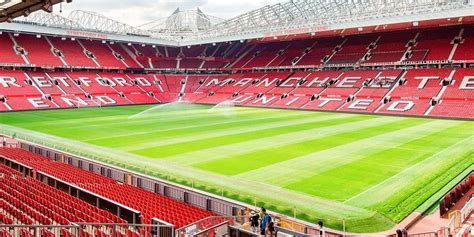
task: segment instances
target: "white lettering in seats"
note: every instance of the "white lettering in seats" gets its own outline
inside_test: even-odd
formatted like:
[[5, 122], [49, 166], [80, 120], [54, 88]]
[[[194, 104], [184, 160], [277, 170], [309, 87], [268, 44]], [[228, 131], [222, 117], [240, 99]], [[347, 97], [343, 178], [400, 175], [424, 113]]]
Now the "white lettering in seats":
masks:
[[405, 112], [411, 110], [414, 106], [414, 102], [410, 101], [399, 101], [392, 103], [387, 110], [390, 111], [401, 112]]

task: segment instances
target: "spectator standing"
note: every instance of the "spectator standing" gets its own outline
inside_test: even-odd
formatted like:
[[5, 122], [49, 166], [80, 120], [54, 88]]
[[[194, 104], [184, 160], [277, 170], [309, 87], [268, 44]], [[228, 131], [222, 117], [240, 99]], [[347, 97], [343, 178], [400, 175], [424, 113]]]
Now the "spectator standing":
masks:
[[267, 213], [265, 208], [262, 208], [261, 211], [261, 217], [260, 230], [260, 234], [264, 236], [268, 233], [268, 234], [270, 233], [270, 229], [269, 229], [271, 221], [271, 216], [268, 214]]

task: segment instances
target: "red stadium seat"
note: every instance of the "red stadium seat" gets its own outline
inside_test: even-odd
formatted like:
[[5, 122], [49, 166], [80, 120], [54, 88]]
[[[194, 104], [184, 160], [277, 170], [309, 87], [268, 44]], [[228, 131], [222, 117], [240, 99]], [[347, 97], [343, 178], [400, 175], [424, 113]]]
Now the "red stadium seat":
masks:
[[[172, 224], [179, 228], [204, 218], [216, 215], [212, 213], [167, 197], [125, 184], [121, 184], [114, 180], [67, 164], [53, 161], [47, 158], [21, 149], [7, 148], [0, 148], [0, 155], [4, 156], [22, 163], [39, 171], [44, 172], [66, 182], [75, 184], [90, 191], [140, 211], [143, 216], [142, 220], [143, 224], [150, 223], [152, 218], [157, 218]], [[66, 225], [70, 222], [85, 222], [125, 223], [125, 221], [113, 216], [82, 201], [71, 197], [67, 194], [56, 190], [52, 187], [31, 178], [13, 179], [11, 175], [22, 176], [18, 172], [0, 164], [0, 170], [8, 174], [0, 185], [0, 192], [7, 197], [7, 203], [2, 205], [7, 205], [11, 203], [34, 220], [43, 224], [58, 223]], [[50, 210], [47, 217], [36, 210], [46, 210]], [[67, 211], [75, 209], [73, 214]], [[176, 213], [184, 213], [177, 217]], [[36, 199], [30, 199], [33, 195]], [[51, 200], [52, 195], [55, 199]], [[24, 221], [29, 222], [28, 218]], [[25, 204], [18, 200], [22, 200]]]

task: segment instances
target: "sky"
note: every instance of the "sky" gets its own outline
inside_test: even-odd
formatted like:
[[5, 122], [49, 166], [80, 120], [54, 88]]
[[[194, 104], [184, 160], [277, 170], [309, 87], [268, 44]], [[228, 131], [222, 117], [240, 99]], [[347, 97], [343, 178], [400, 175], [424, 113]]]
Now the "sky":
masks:
[[70, 4], [63, 3], [61, 14], [59, 5], [55, 7], [54, 12], [66, 16], [73, 10], [85, 10], [97, 12], [115, 20], [121, 21], [133, 26], [137, 26], [167, 17], [173, 13], [176, 8], [184, 10], [195, 9], [199, 7], [204, 13], [221, 18], [228, 19], [241, 14], [267, 5], [282, 2], [286, 0], [73, 0]]

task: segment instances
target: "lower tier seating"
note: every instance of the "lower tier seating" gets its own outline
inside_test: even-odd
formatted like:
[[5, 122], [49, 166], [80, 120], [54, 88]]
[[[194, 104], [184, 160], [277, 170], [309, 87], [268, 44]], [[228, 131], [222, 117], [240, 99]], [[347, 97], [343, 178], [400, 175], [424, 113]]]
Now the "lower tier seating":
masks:
[[[47, 73], [25, 72], [30, 75], [43, 75], [41, 80], [32, 80], [30, 85], [25, 73], [20, 71], [1, 71], [5, 77], [0, 77], [0, 111], [28, 110], [121, 105], [167, 103], [179, 101], [192, 103], [213, 104], [228, 102], [243, 106], [271, 107], [313, 110], [428, 116], [458, 118], [474, 118], [468, 108], [474, 101], [472, 90], [474, 90], [474, 68], [454, 69], [444, 68], [439, 69], [326, 71], [308, 72], [260, 72], [214, 75], [131, 74], [91, 72]], [[18, 80], [11, 78], [23, 78], [21, 83], [15, 84]]]
[[[153, 217], [174, 225], [179, 228], [210, 216], [216, 216], [211, 212], [207, 211], [173, 199], [126, 184], [120, 183], [114, 180], [64, 163], [53, 161], [48, 158], [20, 149], [14, 148], [0, 148], [0, 155], [28, 166], [35, 170], [42, 172], [57, 178], [64, 182], [76, 185], [94, 193], [139, 211], [141, 215], [142, 224], [151, 224]], [[104, 211], [90, 208], [86, 205], [83, 206], [85, 214], [76, 214], [73, 217], [70, 212], [61, 210], [62, 207], [67, 210], [66, 205], [73, 205], [74, 200], [70, 201], [64, 200], [64, 194], [56, 194], [61, 196], [61, 200], [56, 201], [52, 204], [46, 204], [47, 201], [41, 199], [53, 194], [55, 190], [46, 185], [39, 183], [31, 178], [24, 178], [21, 182], [14, 179], [4, 178], [4, 180], [0, 185], [0, 192], [12, 198], [8, 199], [15, 204], [20, 203], [18, 208], [28, 215], [24, 222], [30, 223], [30, 218], [32, 223], [48, 224], [53, 223], [68, 224], [68, 221], [76, 222], [111, 223], [121, 223], [124, 221], [109, 215]], [[48, 216], [42, 216], [42, 208], [46, 205], [52, 206], [57, 212], [57, 217], [54, 213]], [[28, 195], [22, 195], [25, 185], [34, 185], [34, 188], [28, 190]], [[33, 201], [28, 197], [36, 197]], [[78, 200], [77, 204], [82, 205]], [[20, 174], [16, 172], [16, 177]], [[94, 212], [98, 214], [89, 214]]]
[[[0, 224], [33, 225], [69, 225], [72, 223], [111, 223], [126, 224], [126, 221], [111, 213], [105, 210], [100, 209], [78, 198], [72, 196], [68, 194], [33, 178], [25, 175], [5, 165], [0, 164], [0, 193], [2, 197], [0, 201]], [[60, 233], [53, 233], [54, 231], [45, 229], [42, 236], [68, 236], [66, 229], [57, 229]], [[19, 151], [16, 149], [2, 149], [2, 155], [6, 155]], [[5, 230], [2, 236], [9, 236], [14, 235], [10, 230]], [[106, 232], [111, 234], [112, 229], [102, 228], [101, 232]], [[31, 231], [25, 229], [23, 235], [29, 235]], [[45, 159], [37, 159], [41, 162]], [[25, 154], [23, 151], [19, 154]]]

